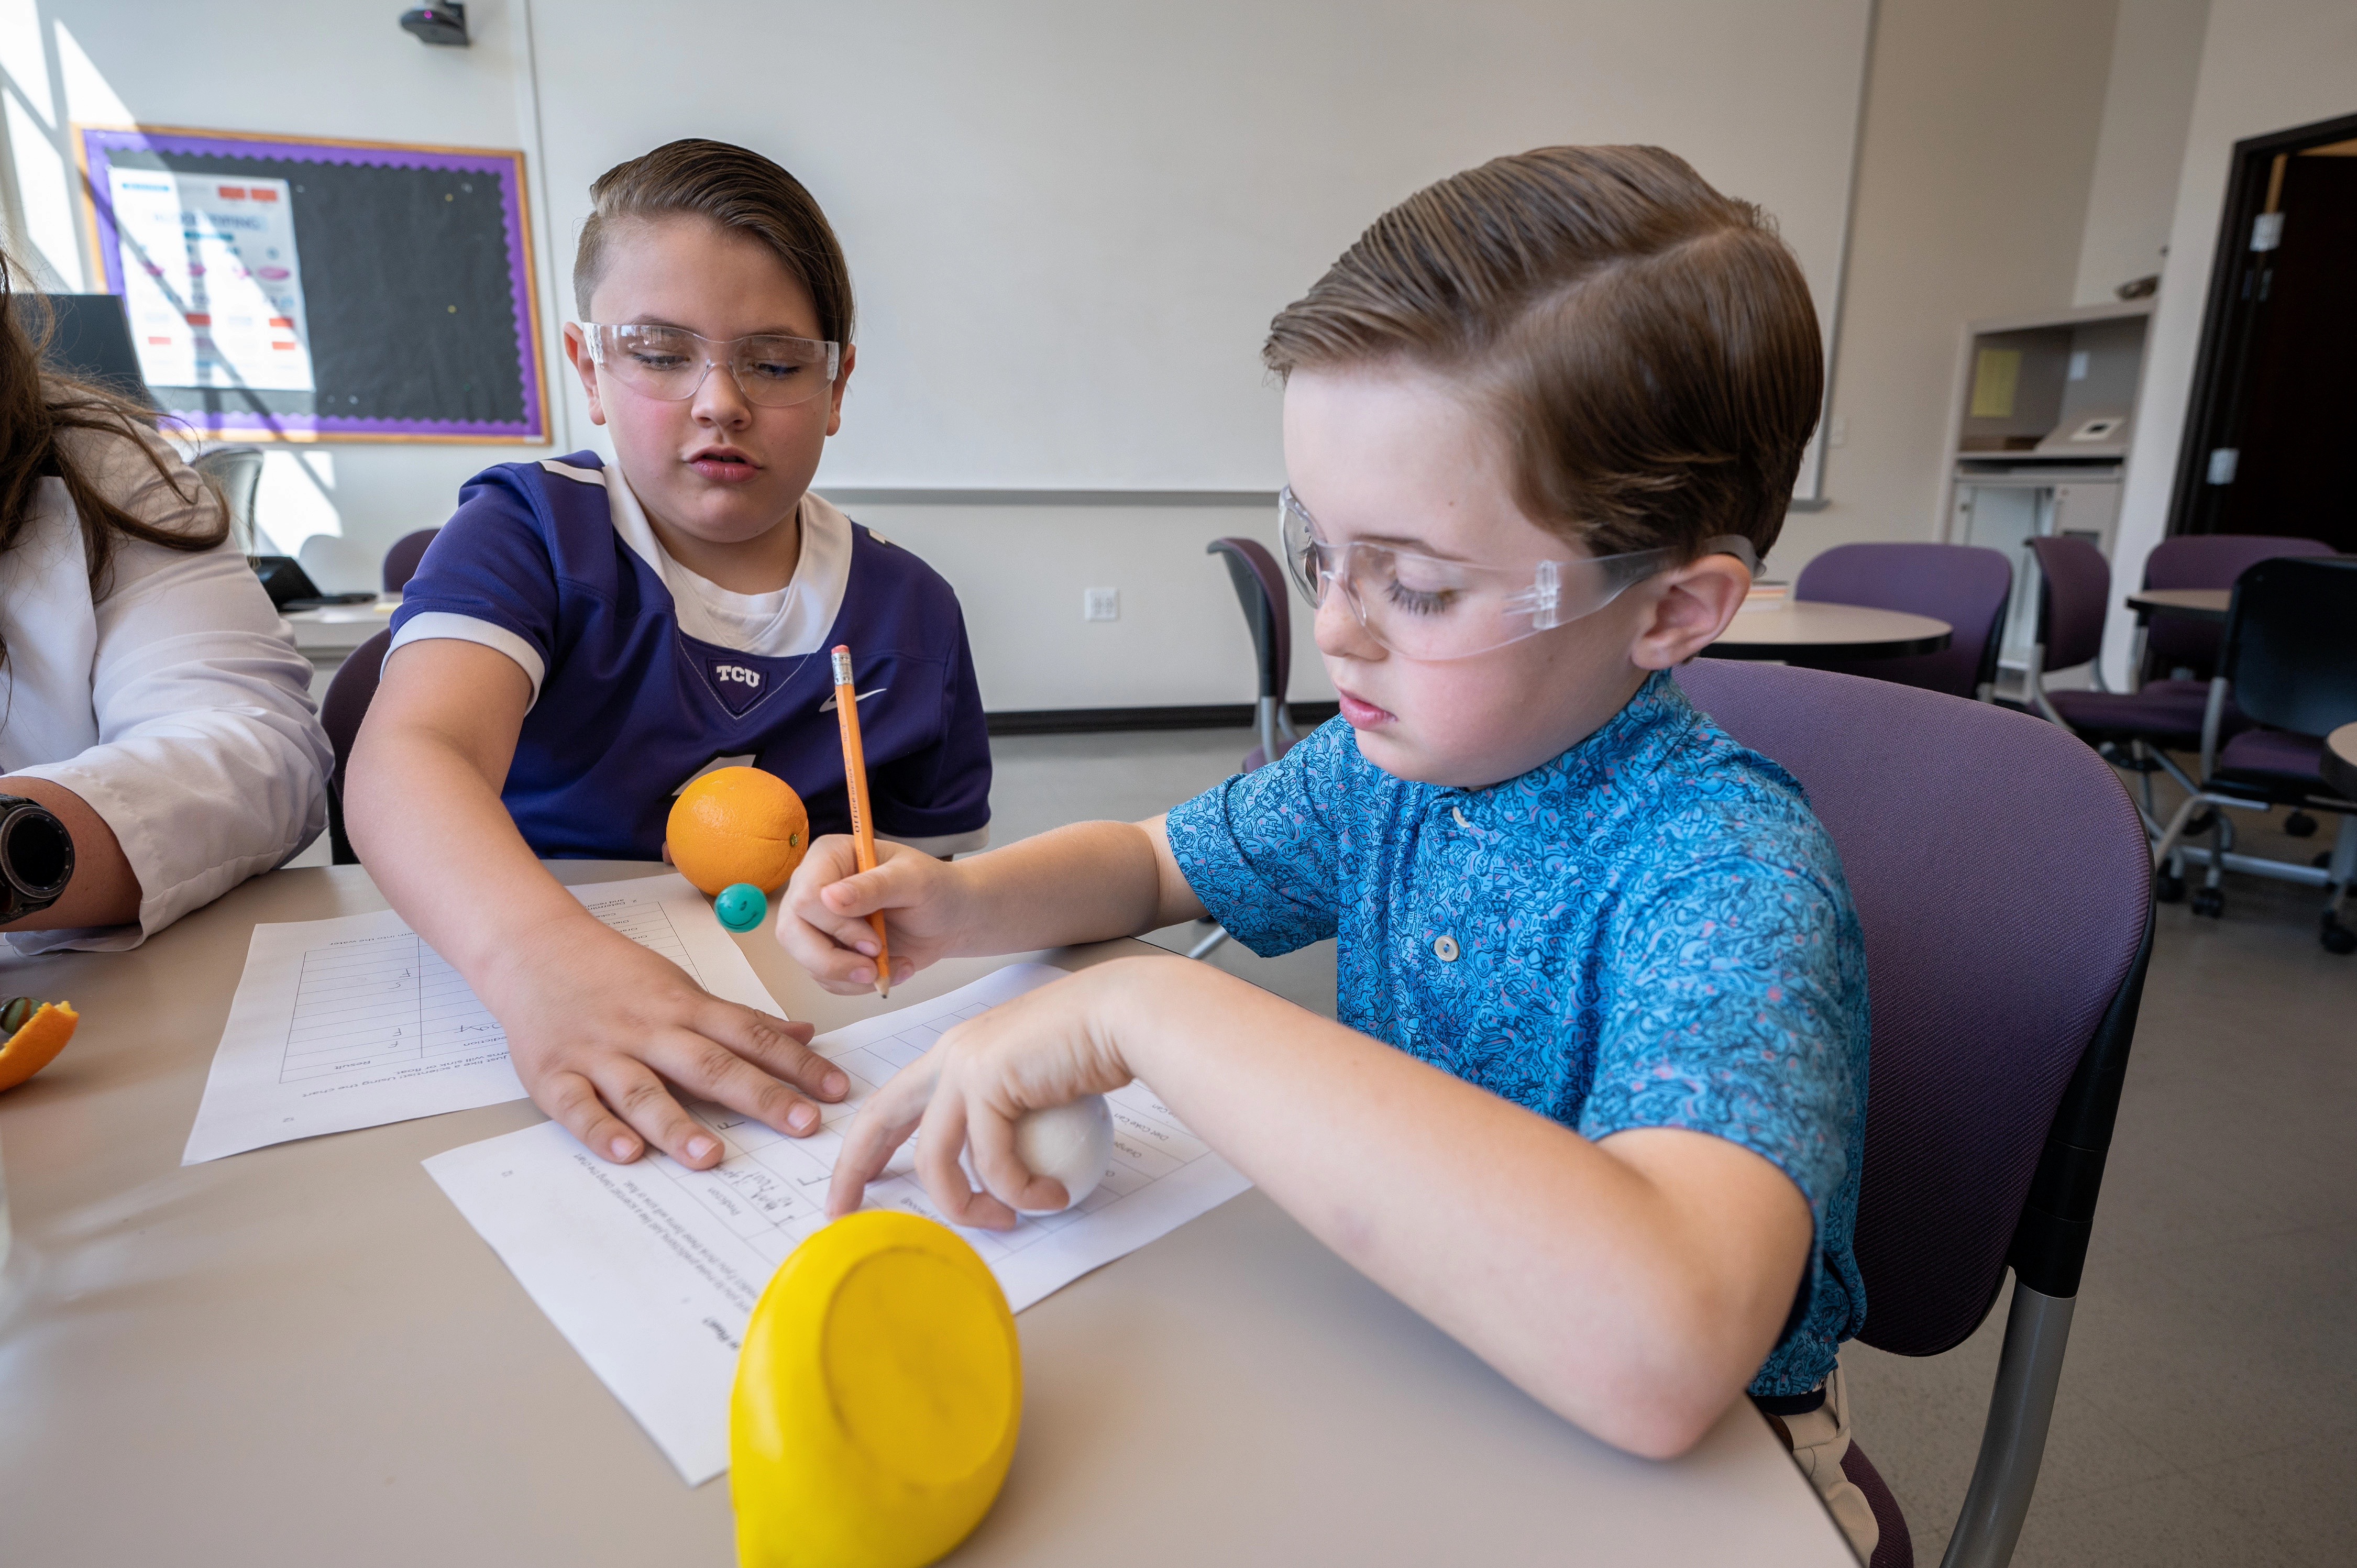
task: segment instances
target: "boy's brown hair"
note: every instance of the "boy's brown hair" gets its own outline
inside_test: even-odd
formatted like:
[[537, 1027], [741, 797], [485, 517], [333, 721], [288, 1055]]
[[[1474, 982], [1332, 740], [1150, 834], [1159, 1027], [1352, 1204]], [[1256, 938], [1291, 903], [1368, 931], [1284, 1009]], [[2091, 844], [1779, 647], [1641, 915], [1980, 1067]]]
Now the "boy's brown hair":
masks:
[[1780, 532], [1803, 451], [1819, 415], [1824, 372], [1816, 316], [1797, 263], [1758, 207], [1720, 195], [1675, 155], [1647, 146], [1550, 147], [1497, 159], [1430, 186], [1379, 218], [1309, 292], [1274, 318], [1263, 359], [1277, 373], [1395, 360], [1461, 378], [1497, 412], [1511, 455], [1518, 505], [1534, 520], [1601, 555], [1668, 545], [1690, 559], [1712, 535], [1741, 534], [1764, 556]]
[[742, 147], [705, 138], [675, 141], [607, 171], [590, 188], [593, 209], [579, 235], [573, 281], [576, 309], [585, 318], [602, 270], [606, 244], [619, 225], [689, 214], [759, 241], [807, 288], [818, 311], [823, 338], [842, 344], [851, 341], [855, 308], [848, 267], [838, 240], [815, 199], [792, 175], [771, 160]]

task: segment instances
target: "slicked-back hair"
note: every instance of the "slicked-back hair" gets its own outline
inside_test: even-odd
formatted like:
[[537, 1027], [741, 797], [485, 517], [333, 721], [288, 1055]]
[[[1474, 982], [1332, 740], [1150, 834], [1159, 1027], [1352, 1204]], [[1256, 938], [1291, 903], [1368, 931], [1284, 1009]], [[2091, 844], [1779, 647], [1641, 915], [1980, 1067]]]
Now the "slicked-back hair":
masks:
[[816, 199], [790, 172], [762, 156], [734, 145], [705, 139], [677, 140], [607, 171], [591, 187], [592, 211], [580, 232], [573, 280], [576, 310], [586, 321], [614, 231], [628, 223], [686, 215], [699, 216], [728, 231], [748, 235], [768, 247], [813, 296], [824, 339], [847, 344], [854, 328], [854, 301], [848, 266], [836, 236]]
[[1764, 556], [1780, 532], [1803, 451], [1819, 416], [1824, 373], [1817, 318], [1797, 263], [1760, 208], [1719, 194], [1675, 155], [1650, 146], [1565, 147], [1501, 157], [1426, 188], [1378, 219], [1304, 296], [1274, 317], [1263, 359], [1277, 373], [1396, 363], [1446, 374], [1494, 413], [1509, 454], [1518, 505], [1534, 521], [1600, 555], [1669, 545], [1689, 559], [1715, 534], [1741, 534]]

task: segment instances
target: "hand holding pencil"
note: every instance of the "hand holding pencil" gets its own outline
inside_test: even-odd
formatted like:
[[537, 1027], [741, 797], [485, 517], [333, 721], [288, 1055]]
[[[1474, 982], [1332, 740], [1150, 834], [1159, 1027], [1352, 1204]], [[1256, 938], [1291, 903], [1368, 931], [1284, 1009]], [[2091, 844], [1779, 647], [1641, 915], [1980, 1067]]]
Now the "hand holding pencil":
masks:
[[[839, 644], [830, 650], [856, 857], [860, 872], [874, 871], [877, 862], [850, 648]], [[876, 987], [880, 996], [889, 999], [891, 960], [884, 914], [879, 911], [867, 915], [877, 942]]]

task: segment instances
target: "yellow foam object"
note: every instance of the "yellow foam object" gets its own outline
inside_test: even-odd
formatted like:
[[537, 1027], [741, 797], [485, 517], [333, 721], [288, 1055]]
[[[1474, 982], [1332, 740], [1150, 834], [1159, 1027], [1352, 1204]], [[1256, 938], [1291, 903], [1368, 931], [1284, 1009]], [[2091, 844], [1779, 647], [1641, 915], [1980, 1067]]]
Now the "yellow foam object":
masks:
[[731, 1408], [731, 1477], [741, 1568], [920, 1568], [950, 1552], [982, 1521], [1001, 1488], [1017, 1446], [1022, 1401], [1019, 1340], [1002, 1288], [973, 1249], [942, 1225], [900, 1210], [862, 1210], [833, 1223], [802, 1243], [774, 1275], [751, 1316], [739, 1359]]

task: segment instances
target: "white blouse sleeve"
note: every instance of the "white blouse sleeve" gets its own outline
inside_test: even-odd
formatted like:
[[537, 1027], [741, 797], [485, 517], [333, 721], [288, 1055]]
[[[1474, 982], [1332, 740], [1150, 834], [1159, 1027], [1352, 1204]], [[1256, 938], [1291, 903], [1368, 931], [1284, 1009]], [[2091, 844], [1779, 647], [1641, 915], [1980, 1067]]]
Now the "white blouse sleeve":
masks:
[[[99, 597], [91, 598], [79, 527], [59, 480], [43, 484], [56, 571], [46, 584], [6, 582], [9, 660], [15, 666], [28, 628], [54, 653], [46, 682], [39, 668], [11, 670], [15, 722], [54, 736], [48, 759], [24, 757], [25, 733], [11, 738], [8, 772], [48, 779], [78, 794], [113, 831], [143, 889], [138, 926], [14, 934], [6, 940], [20, 953], [61, 947], [126, 949], [253, 875], [290, 860], [323, 831], [331, 750], [308, 694], [312, 671], [245, 559], [230, 542], [193, 554], [118, 535]], [[77, 432], [69, 449], [127, 511], [167, 529], [200, 531], [217, 503], [191, 473], [153, 436], [185, 499], [126, 441]], [[48, 589], [39, 607], [22, 602], [17, 588]], [[78, 684], [87, 708], [67, 711]]]

